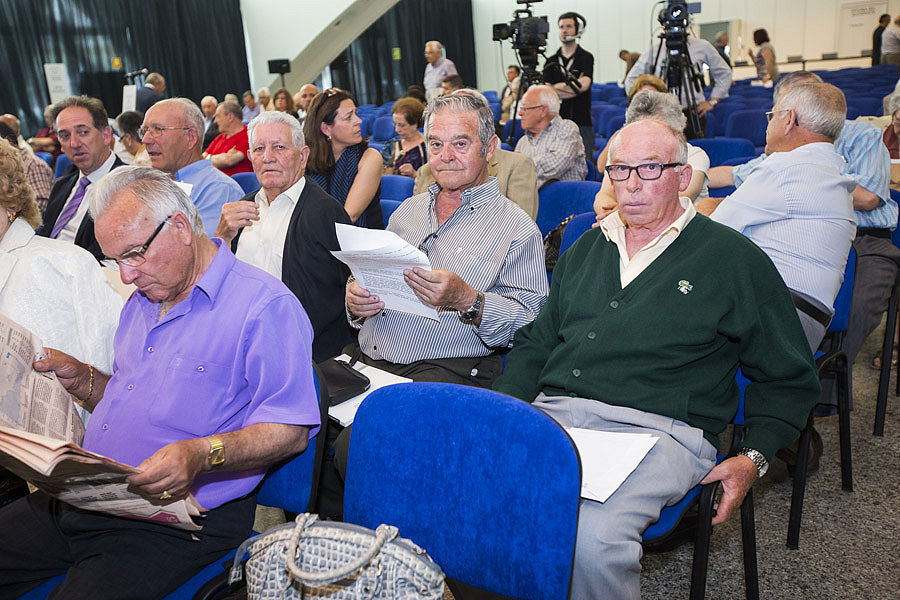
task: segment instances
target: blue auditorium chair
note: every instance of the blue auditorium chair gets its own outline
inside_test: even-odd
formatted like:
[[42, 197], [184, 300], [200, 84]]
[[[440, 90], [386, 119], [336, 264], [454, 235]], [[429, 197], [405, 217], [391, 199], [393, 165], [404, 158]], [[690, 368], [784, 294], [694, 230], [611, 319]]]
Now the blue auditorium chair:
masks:
[[236, 173], [230, 177], [238, 183], [245, 194], [258, 190], [261, 186], [254, 172], [249, 172]]
[[601, 188], [601, 183], [592, 181], [558, 181], [547, 184], [539, 190], [539, 208], [536, 221], [543, 237], [570, 215], [592, 211], [594, 198]]
[[381, 180], [381, 199], [387, 199], [401, 202], [413, 195], [414, 183], [414, 178], [401, 175], [382, 175]]

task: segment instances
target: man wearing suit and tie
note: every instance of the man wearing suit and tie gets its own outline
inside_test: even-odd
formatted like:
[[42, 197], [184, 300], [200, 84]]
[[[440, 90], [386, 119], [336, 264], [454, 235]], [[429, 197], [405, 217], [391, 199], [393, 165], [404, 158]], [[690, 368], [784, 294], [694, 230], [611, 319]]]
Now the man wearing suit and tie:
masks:
[[70, 241], [92, 253], [100, 261], [104, 256], [94, 236], [94, 224], [87, 212], [87, 198], [91, 191], [91, 185], [95, 184], [113, 169], [124, 164], [110, 149], [112, 131], [108, 125], [107, 114], [101, 100], [86, 96], [71, 96], [52, 106], [50, 110], [51, 118], [56, 124], [56, 130], [62, 150], [72, 162], [72, 166], [54, 182], [44, 216], [44, 224], [36, 233], [41, 236]]
[[341, 204], [311, 180], [305, 179], [305, 168], [309, 153], [300, 123], [286, 112], [262, 112], [248, 124], [250, 160], [262, 188], [224, 206], [214, 235], [230, 243], [237, 258], [260, 268], [278, 278], [297, 296], [309, 317], [314, 332], [313, 359], [318, 362], [340, 354], [343, 347], [352, 340], [344, 308], [343, 300], [348, 273], [341, 263], [329, 251], [339, 249], [334, 223], [350, 225], [351, 221]]

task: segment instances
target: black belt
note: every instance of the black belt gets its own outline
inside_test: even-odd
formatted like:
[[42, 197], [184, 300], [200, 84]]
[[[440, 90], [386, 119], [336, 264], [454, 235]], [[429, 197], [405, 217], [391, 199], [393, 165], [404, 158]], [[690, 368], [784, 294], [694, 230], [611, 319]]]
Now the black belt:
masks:
[[827, 328], [831, 320], [832, 314], [823, 311], [792, 290], [789, 290], [794, 304], [796, 308], [813, 319], [824, 327]]
[[867, 235], [875, 237], [887, 239], [891, 239], [891, 230], [886, 228], [863, 227], [861, 228], [857, 228], [857, 236], [862, 236]]

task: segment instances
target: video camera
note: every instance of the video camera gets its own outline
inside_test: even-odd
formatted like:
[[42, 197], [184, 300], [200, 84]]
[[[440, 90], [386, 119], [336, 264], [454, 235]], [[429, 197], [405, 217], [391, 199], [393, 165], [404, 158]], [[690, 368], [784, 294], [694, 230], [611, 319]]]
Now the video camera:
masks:
[[[526, 4], [525, 9], [516, 9], [513, 14], [513, 20], [508, 23], [493, 24], [493, 41], [500, 41], [508, 39], [512, 39], [512, 48], [517, 52], [524, 71], [536, 74], [537, 58], [546, 47], [549, 24], [546, 16], [534, 17], [530, 4], [544, 0], [517, 0], [517, 4]], [[529, 81], [539, 81], [539, 78], [535, 80], [528, 78]]]
[[689, 130], [693, 132], [701, 132], [702, 130], [696, 109], [697, 103], [695, 95], [699, 94], [702, 100], [703, 79], [690, 57], [688, 45], [689, 14], [700, 12], [700, 2], [689, 3], [682, 0], [669, 0], [658, 15], [658, 20], [664, 31], [659, 36], [661, 41], [653, 63], [652, 72], [656, 72], [656, 68], [664, 45], [665, 47], [664, 70], [660, 73], [670, 92], [675, 94], [689, 110], [688, 115]]

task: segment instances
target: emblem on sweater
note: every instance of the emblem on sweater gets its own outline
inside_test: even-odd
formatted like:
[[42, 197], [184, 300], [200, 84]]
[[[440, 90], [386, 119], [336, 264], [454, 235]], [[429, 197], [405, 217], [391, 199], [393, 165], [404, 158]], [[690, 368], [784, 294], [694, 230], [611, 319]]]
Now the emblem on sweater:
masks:
[[677, 285], [677, 289], [683, 294], [688, 294], [693, 288], [689, 281], [685, 280], [680, 280]]

